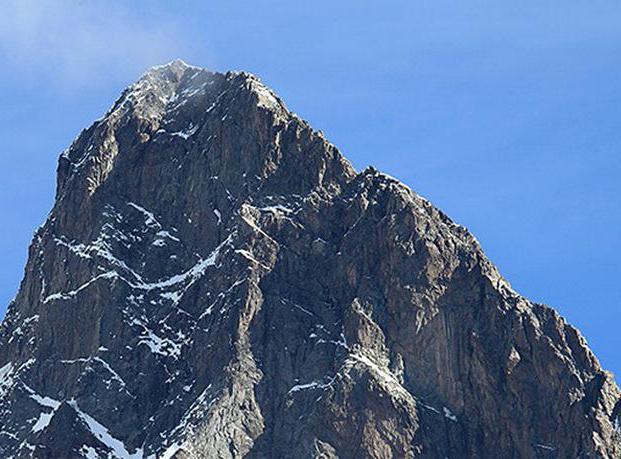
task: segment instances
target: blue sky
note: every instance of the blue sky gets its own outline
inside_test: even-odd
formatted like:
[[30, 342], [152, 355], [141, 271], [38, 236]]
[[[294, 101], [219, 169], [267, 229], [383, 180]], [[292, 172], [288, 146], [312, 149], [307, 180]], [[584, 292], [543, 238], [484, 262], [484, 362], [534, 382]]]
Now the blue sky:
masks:
[[57, 156], [83, 128], [102, 115], [124, 88], [150, 66], [178, 58], [216, 70], [241, 69], [256, 73], [285, 99], [291, 109], [323, 131], [359, 169], [371, 164], [405, 182], [475, 234], [490, 257], [520, 293], [553, 306], [581, 329], [605, 367], [620, 374], [621, 320], [621, 202], [621, 84], [621, 3], [614, 1], [523, 1], [518, 3], [485, 1], [333, 1], [295, 2], [256, 0], [252, 2], [7, 0], [0, 7], [0, 184], [0, 315], [16, 292], [32, 233], [43, 221], [52, 204]]

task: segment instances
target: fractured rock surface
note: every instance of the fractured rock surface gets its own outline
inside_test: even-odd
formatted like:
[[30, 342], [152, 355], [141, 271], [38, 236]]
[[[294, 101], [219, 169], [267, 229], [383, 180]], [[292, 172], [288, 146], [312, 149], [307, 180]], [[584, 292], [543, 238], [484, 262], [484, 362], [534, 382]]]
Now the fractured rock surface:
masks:
[[603, 371], [582, 337], [553, 310], [519, 296], [495, 269], [471, 234], [403, 184], [370, 168], [358, 174], [331, 143], [285, 107], [279, 97], [248, 73], [214, 73], [177, 61], [151, 70], [126, 90], [105, 116], [81, 133], [59, 160], [56, 201], [50, 215], [33, 239], [23, 282], [0, 328], [0, 457], [87, 458], [620, 458], [619, 391], [610, 373]]

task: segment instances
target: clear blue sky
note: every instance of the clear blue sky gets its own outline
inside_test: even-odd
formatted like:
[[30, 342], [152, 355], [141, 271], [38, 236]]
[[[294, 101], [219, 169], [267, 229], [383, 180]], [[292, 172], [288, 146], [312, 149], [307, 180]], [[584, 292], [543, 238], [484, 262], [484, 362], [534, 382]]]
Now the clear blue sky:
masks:
[[53, 200], [56, 158], [80, 130], [102, 115], [125, 86], [138, 77], [148, 66], [178, 58], [216, 70], [243, 69], [258, 74], [286, 100], [290, 108], [326, 134], [360, 170], [370, 164], [399, 178], [477, 235], [487, 253], [517, 290], [534, 300], [549, 303], [580, 328], [606, 367], [621, 375], [621, 256], [621, 83], [621, 3], [617, 1], [381, 1], [327, 1], [301, 2], [256, 0], [252, 2], [7, 0], [0, 7], [0, 254], [0, 315], [17, 290], [32, 233], [44, 220]]

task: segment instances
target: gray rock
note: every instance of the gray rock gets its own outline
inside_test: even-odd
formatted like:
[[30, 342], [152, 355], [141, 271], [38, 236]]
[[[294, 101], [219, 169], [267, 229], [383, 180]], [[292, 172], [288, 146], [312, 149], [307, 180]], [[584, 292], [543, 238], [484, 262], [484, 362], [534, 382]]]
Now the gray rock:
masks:
[[82, 132], [59, 160], [56, 202], [46, 222], [34, 235], [22, 284], [0, 328], [0, 457], [242, 458], [621, 458], [619, 430], [620, 393], [610, 373], [603, 371], [581, 335], [553, 310], [518, 295], [485, 256], [473, 236], [403, 184], [371, 168], [358, 173], [330, 142], [286, 108], [281, 99], [248, 73], [214, 73], [177, 61], [151, 70], [126, 90], [104, 117]]

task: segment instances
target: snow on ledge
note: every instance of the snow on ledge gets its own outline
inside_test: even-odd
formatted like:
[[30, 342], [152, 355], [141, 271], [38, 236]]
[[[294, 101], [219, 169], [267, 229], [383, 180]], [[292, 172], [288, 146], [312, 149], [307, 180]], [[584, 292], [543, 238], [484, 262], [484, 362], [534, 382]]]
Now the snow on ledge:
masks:
[[113, 457], [121, 459], [142, 459], [144, 455], [141, 449], [139, 449], [133, 454], [128, 451], [124, 443], [112, 436], [107, 428], [92, 417], [79, 408], [77, 401], [73, 400], [68, 402], [78, 415], [86, 424], [93, 435], [107, 447], [111, 450]]

